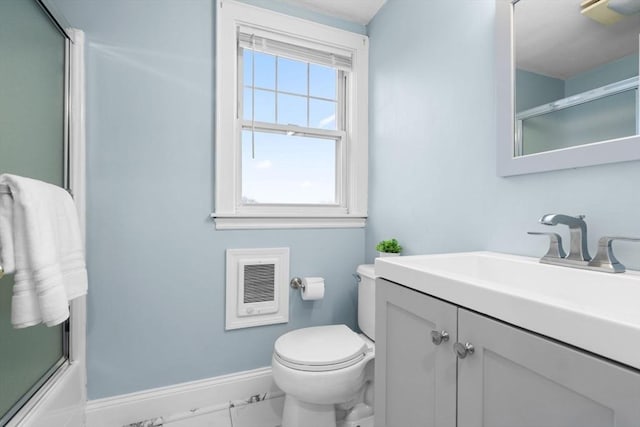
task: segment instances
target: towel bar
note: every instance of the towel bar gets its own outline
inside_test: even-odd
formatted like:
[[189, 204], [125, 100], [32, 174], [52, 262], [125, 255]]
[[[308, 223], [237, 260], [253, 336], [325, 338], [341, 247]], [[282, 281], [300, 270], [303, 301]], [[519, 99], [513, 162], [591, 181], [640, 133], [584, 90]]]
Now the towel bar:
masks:
[[[10, 188], [6, 185], [2, 185], [4, 184], [0, 185], [0, 194], [7, 194], [11, 195], [12, 194]], [[68, 188], [64, 188], [72, 197], [73, 199], [73, 194], [72, 190]]]
[[[7, 185], [0, 185], [0, 194], [11, 194], [11, 192]], [[4, 275], [4, 270], [1, 264], [0, 266], [0, 280]]]

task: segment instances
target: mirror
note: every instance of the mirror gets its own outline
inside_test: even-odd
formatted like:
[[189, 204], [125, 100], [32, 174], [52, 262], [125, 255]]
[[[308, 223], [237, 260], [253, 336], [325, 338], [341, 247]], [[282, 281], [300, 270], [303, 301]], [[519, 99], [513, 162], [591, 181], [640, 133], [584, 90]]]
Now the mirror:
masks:
[[496, 0], [496, 66], [498, 97], [498, 174], [504, 176], [640, 159], [640, 103], [638, 95], [638, 80], [640, 35], [640, 0]]

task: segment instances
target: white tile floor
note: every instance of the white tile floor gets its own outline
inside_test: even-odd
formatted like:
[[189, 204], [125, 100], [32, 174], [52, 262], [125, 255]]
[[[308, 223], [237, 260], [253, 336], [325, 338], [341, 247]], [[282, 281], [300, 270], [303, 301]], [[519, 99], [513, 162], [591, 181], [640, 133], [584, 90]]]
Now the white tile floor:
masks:
[[184, 420], [163, 424], [168, 427], [279, 427], [281, 422], [281, 417], [284, 400], [284, 396], [279, 398], [271, 399], [247, 405], [192, 417]]
[[[281, 423], [281, 417], [284, 401], [284, 397], [266, 400], [248, 405], [231, 408], [211, 413], [194, 416], [180, 421], [168, 422], [162, 425], [169, 427], [280, 427]], [[340, 427], [373, 427], [373, 416], [355, 423], [344, 422], [339, 424]]]

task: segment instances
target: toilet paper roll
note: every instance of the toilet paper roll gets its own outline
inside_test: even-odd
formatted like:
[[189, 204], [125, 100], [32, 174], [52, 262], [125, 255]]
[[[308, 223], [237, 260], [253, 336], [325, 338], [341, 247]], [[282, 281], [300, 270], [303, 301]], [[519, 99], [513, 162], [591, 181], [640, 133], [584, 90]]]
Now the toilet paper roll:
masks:
[[324, 279], [321, 277], [308, 277], [303, 279], [304, 287], [301, 292], [302, 298], [304, 300], [318, 300], [324, 298]]

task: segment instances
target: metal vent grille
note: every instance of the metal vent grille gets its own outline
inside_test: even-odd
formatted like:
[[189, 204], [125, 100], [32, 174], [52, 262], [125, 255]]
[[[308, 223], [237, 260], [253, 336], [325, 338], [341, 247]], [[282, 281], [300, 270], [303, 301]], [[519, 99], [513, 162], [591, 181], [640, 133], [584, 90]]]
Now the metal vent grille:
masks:
[[275, 264], [254, 264], [254, 265], [244, 265], [244, 304], [251, 303], [274, 301], [275, 283]]

